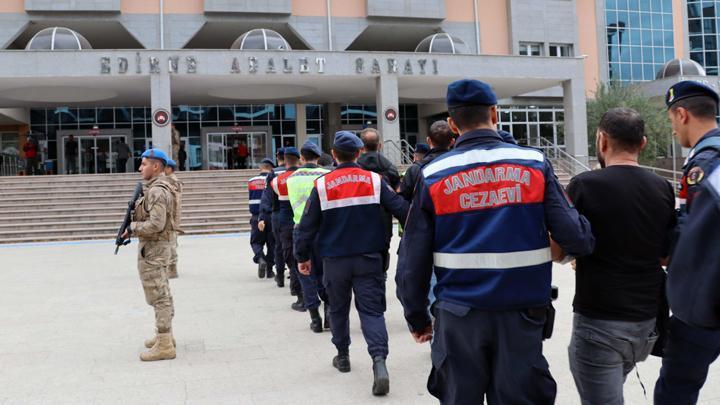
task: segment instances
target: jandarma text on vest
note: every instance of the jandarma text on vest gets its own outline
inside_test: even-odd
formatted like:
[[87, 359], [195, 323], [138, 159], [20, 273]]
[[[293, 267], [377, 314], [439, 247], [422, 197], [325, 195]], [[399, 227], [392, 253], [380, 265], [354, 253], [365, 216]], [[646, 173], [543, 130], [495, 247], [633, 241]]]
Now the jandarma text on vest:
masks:
[[327, 183], [326, 189], [330, 190], [338, 186], [343, 184], [352, 182], [356, 183], [363, 182], [361, 183], [371, 184], [371, 178], [366, 175], [343, 175]]

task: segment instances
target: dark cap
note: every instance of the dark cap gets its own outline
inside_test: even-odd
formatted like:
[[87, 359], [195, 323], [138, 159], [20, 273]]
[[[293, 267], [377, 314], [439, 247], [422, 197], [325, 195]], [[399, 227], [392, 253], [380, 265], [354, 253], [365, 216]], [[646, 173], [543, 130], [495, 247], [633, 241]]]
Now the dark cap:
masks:
[[476, 105], [492, 106], [497, 104], [497, 98], [491, 87], [487, 84], [478, 80], [466, 79], [462, 79], [449, 84], [447, 90], [446, 100], [448, 108], [452, 108]]
[[270, 165], [271, 167], [275, 167], [274, 163], [271, 159], [267, 158], [265, 158], [260, 161], [261, 166], [262, 165]]
[[168, 159], [167, 162], [167, 167], [169, 167], [175, 170], [177, 169], [177, 165], [175, 161], [171, 159]]
[[428, 153], [430, 149], [428, 144], [423, 143], [417, 143], [415, 147], [415, 153], [420, 154], [424, 154]]
[[322, 151], [318, 145], [310, 141], [306, 141], [301, 147], [301, 151], [308, 151], [314, 154], [318, 157], [322, 156]]
[[295, 156], [299, 158], [300, 156], [300, 154], [296, 147], [285, 147], [284, 150], [284, 155], [286, 156], [290, 155]]
[[333, 147], [337, 150], [345, 152], [353, 153], [357, 151], [363, 147], [363, 143], [358, 136], [351, 132], [347, 131], [340, 131], [335, 134], [334, 140]]
[[675, 103], [680, 100], [692, 97], [704, 96], [712, 98], [716, 104], [720, 102], [720, 99], [716, 91], [710, 87], [702, 83], [692, 80], [686, 80], [674, 84], [668, 91], [665, 98], [666, 105], [669, 108]]
[[276, 156], [284, 156], [285, 152], [285, 148], [278, 148], [276, 151]]

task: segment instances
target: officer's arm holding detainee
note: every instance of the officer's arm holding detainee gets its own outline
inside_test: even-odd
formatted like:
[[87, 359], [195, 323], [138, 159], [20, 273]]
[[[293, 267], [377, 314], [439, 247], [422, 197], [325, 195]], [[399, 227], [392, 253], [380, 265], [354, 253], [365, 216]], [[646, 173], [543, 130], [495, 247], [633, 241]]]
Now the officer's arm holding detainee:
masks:
[[422, 176], [418, 181], [416, 190], [410, 207], [402, 240], [400, 246], [396, 276], [397, 296], [403, 305], [405, 317], [411, 332], [418, 334], [428, 329], [431, 325], [431, 319], [428, 311], [430, 283], [433, 270], [434, 234], [434, 211], [433, 204]]
[[[148, 216], [146, 220], [141, 222], [132, 222], [130, 225], [130, 232], [134, 235], [140, 237], [151, 237], [163, 231], [165, 227], [167, 216], [167, 208], [169, 205], [169, 193], [160, 187], [153, 187], [148, 190], [147, 197], [147, 202], [144, 202], [149, 208]], [[144, 209], [142, 206], [138, 209]]]
[[544, 197], [545, 221], [553, 241], [563, 250], [564, 254], [574, 257], [584, 256], [593, 252], [595, 241], [589, 221], [578, 212], [566, 196], [549, 162], [545, 161], [545, 192]]

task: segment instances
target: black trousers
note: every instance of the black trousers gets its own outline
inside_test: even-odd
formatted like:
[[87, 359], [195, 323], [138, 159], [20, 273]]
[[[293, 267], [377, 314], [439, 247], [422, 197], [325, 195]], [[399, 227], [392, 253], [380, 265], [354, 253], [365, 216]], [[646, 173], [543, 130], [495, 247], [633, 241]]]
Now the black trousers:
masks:
[[[264, 231], [260, 231], [258, 227], [258, 215], [252, 215], [250, 220], [251, 228], [250, 244], [254, 254], [253, 261], [255, 264], [259, 263], [260, 258], [264, 259], [271, 268], [274, 265], [275, 257], [275, 240], [271, 224], [266, 224]], [[267, 253], [265, 253], [265, 246], [267, 246]]]
[[546, 317], [544, 310], [536, 314], [523, 310], [492, 312], [460, 307], [451, 310], [436, 308], [435, 312], [434, 337], [431, 350], [432, 368], [428, 381], [428, 391], [446, 405], [471, 405], [482, 404], [485, 397], [489, 405], [549, 405], [555, 402], [556, 384], [550, 373], [548, 364], [542, 353], [542, 332]]
[[279, 233], [282, 247], [282, 254], [284, 261], [290, 272], [290, 291], [295, 295], [302, 295], [302, 289], [298, 275], [297, 264], [293, 252], [293, 233], [294, 225], [286, 224], [284, 225], [279, 225], [280, 229]]

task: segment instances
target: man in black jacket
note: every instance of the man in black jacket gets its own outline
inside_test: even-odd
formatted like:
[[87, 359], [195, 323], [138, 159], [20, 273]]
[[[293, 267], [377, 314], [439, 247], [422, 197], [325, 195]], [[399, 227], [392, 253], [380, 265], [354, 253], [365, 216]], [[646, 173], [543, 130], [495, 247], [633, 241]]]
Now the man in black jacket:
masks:
[[[382, 176], [382, 177], [393, 190], [397, 190], [400, 185], [400, 176], [396, 166], [380, 153], [381, 147], [381, 137], [379, 132], [373, 128], [366, 128], [361, 132], [360, 136], [363, 142], [362, 154], [357, 161], [357, 162], [363, 169], [374, 172]], [[386, 233], [386, 248], [382, 253], [385, 272], [389, 267], [389, 254], [390, 242], [392, 238], [392, 216], [388, 211], [383, 211]]]
[[427, 141], [431, 149], [422, 159], [416, 162], [408, 168], [400, 184], [399, 193], [406, 201], [411, 201], [413, 196], [417, 180], [423, 167], [439, 156], [450, 150], [454, 142], [453, 134], [446, 120], [440, 120], [435, 122], [431, 126]]

